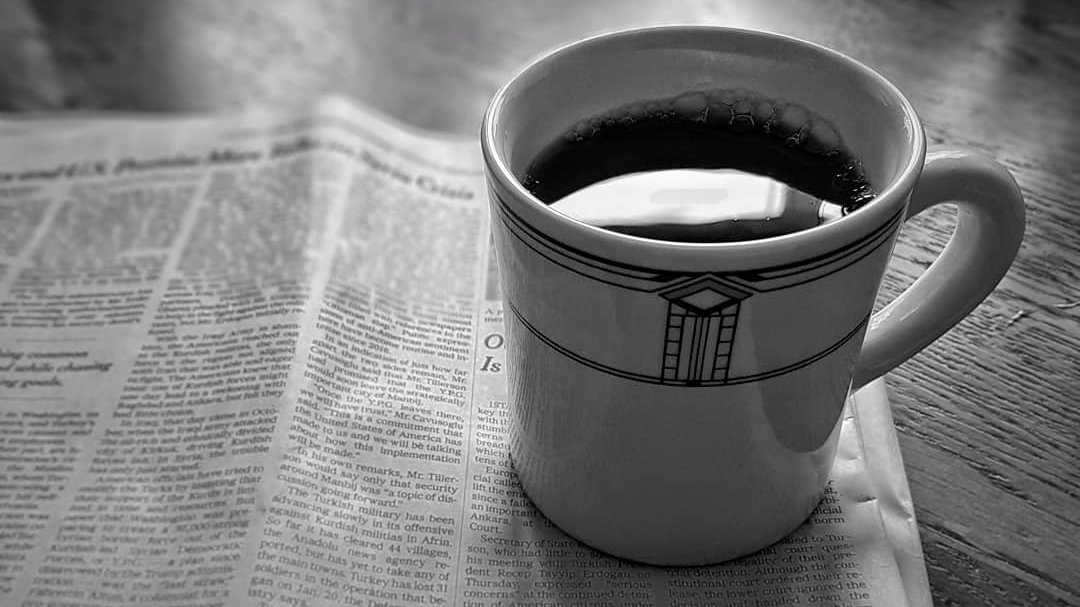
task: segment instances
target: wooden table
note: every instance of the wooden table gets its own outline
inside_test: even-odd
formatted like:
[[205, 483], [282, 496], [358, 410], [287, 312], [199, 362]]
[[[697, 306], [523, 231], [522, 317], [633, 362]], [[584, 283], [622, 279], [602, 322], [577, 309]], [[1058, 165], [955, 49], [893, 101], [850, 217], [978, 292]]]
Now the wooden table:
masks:
[[[982, 2], [911, 0], [896, 2], [697, 0], [679, 4], [646, 0], [431, 0], [286, 2], [281, 0], [113, 1], [100, 2], [0, 0], [0, 109], [99, 108], [166, 111], [223, 108], [256, 102], [297, 106], [328, 90], [348, 93], [418, 126], [474, 134], [488, 98], [516, 67], [549, 46], [602, 30], [654, 23], [693, 22], [768, 29], [826, 44], [878, 68], [908, 94], [923, 118], [931, 142], [971, 146], [997, 158], [1012, 170], [1027, 199], [1029, 221], [1024, 245], [1011, 272], [985, 303], [943, 338], [890, 375], [888, 383], [920, 526], [934, 599], [944, 605], [1080, 605], [1080, 234], [1080, 10], [1070, 1], [1009, 0]], [[936, 212], [907, 225], [881, 299], [887, 300], [927, 266], [952, 229], [948, 212]]]

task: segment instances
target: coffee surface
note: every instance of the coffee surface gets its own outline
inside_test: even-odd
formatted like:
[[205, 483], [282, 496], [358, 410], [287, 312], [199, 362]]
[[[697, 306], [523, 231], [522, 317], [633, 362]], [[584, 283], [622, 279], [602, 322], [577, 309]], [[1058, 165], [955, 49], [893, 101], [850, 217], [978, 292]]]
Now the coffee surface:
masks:
[[834, 125], [801, 105], [770, 99], [741, 88], [688, 92], [671, 98], [633, 102], [581, 121], [543, 148], [526, 170], [521, 183], [540, 200], [587, 223], [648, 238], [685, 241], [734, 241], [768, 237], [805, 229], [852, 212], [873, 198], [874, 192], [863, 171], [862, 163], [847, 151]]

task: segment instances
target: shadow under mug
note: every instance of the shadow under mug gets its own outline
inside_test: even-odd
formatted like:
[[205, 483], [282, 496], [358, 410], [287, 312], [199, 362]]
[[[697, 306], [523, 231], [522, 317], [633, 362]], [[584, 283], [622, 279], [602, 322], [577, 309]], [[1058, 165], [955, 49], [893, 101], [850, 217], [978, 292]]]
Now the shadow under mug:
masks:
[[[481, 137], [489, 187], [493, 233], [505, 300], [511, 456], [524, 491], [553, 523], [583, 542], [622, 558], [664, 565], [709, 564], [751, 553], [783, 538], [807, 518], [821, 498], [835, 452], [842, 409], [848, 394], [894, 367], [947, 331], [987, 296], [1007, 270], [1022, 240], [1025, 208], [1015, 181], [999, 164], [963, 150], [926, 154], [923, 129], [911, 105], [893, 85], [868, 67], [822, 46], [768, 33], [715, 27], [667, 26], [618, 32], [580, 41], [543, 56], [520, 72], [496, 94], [485, 116]], [[547, 207], [520, 184], [525, 169], [541, 148], [581, 120], [633, 101], [669, 98], [686, 91], [736, 88], [801, 106], [828, 119], [879, 193], [871, 202], [839, 220], [796, 233], [737, 243], [683, 243], [643, 239], [586, 225]], [[899, 229], [907, 218], [944, 201], [958, 205], [957, 229], [943, 252], [920, 279], [875, 316], [870, 314]]]

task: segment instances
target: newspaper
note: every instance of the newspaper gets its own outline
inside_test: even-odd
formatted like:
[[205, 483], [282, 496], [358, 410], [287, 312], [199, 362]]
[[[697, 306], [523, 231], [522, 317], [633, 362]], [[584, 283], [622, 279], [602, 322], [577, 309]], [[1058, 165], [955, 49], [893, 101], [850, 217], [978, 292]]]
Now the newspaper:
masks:
[[710, 568], [651, 567], [609, 557], [571, 539], [547, 521], [521, 491], [507, 457], [503, 319], [478, 144], [417, 131], [335, 97], [298, 116], [258, 112], [212, 117], [108, 117], [0, 122], [0, 605], [11, 606], [435, 605], [492, 606], [618, 605], [627, 606], [930, 605], [929, 593], [913, 510], [883, 387], [874, 383], [849, 400], [827, 496], [806, 524], [787, 539], [754, 555]]

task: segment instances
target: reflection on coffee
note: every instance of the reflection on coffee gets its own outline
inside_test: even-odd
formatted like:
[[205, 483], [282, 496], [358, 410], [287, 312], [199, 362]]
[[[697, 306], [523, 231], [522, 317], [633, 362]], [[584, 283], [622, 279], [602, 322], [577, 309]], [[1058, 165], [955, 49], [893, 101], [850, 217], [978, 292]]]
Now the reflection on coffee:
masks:
[[744, 241], [804, 230], [856, 210], [875, 196], [859, 161], [846, 149], [833, 124], [800, 105], [770, 99], [739, 88], [689, 92], [667, 99], [634, 102], [581, 121], [541, 150], [525, 172], [521, 183], [542, 201], [567, 214], [594, 225], [647, 238], [697, 242]]

